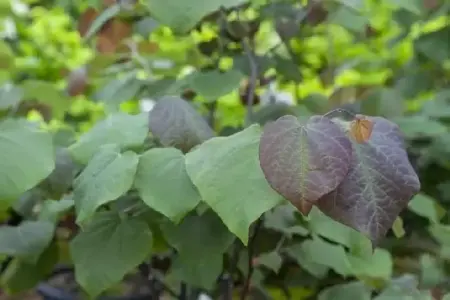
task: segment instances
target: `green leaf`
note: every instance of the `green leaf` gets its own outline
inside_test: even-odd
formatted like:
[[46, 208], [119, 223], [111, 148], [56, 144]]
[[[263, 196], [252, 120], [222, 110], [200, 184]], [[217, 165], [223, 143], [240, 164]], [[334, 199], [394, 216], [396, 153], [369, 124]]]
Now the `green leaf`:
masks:
[[450, 58], [450, 43], [448, 43], [448, 37], [450, 34], [450, 26], [447, 26], [441, 29], [422, 35], [414, 41], [414, 46], [416, 51], [420, 53], [433, 62], [440, 65]]
[[216, 70], [205, 72], [198, 72], [193, 74], [189, 76], [189, 84], [192, 89], [196, 92], [202, 96], [208, 101], [214, 101], [221, 97], [226, 95], [230, 93], [239, 88], [241, 81], [244, 77], [242, 73], [236, 70], [231, 70], [224, 72], [220, 72]]
[[364, 32], [369, 21], [366, 17], [359, 14], [351, 8], [344, 7], [346, 6], [341, 6], [335, 11], [330, 14], [328, 18], [330, 22], [341, 26], [351, 31], [356, 33], [360, 33]]
[[304, 269], [309, 273], [318, 278], [324, 278], [327, 274], [329, 270], [329, 267], [323, 264], [313, 261], [306, 250], [307, 250], [302, 243], [298, 243], [293, 245], [286, 249], [286, 253], [291, 257]]
[[110, 144], [102, 146], [89, 162], [87, 166], [79, 176], [74, 180], [74, 186], [73, 197], [77, 212], [77, 223], [80, 224], [92, 217], [98, 207], [114, 200], [127, 192], [132, 186], [139, 159], [136, 153], [129, 151], [121, 154], [118, 145]]
[[334, 1], [339, 3], [345, 6], [354, 10], [359, 11], [363, 9], [364, 7], [364, 0], [334, 0]]
[[21, 86], [23, 93], [23, 100], [36, 100], [41, 103], [50, 106], [52, 112], [52, 116], [59, 119], [63, 117], [65, 112], [69, 108], [70, 100], [68, 97], [63, 94], [63, 92], [57, 89], [56, 85], [50, 82], [43, 81], [31, 79], [23, 82]]
[[89, 29], [86, 33], [84, 37], [85, 40], [87, 40], [94, 36], [101, 28], [106, 22], [116, 16], [120, 12], [121, 8], [120, 4], [117, 3], [110, 6], [103, 11], [92, 23]]
[[390, 118], [398, 117], [403, 115], [405, 108], [405, 101], [403, 101], [402, 96], [398, 90], [393, 88], [380, 88], [373, 91], [368, 95], [364, 99], [361, 103], [361, 112], [367, 115], [374, 115], [382, 116], [389, 119]]
[[310, 231], [332, 241], [340, 244], [349, 248], [352, 253], [357, 254], [357, 253], [364, 256], [372, 253], [371, 240], [361, 233], [352, 228], [349, 227], [334, 220], [327, 216], [314, 206], [309, 215], [309, 221], [308, 223]]
[[406, 232], [405, 232], [403, 224], [403, 220], [402, 218], [398, 216], [394, 222], [393, 226], [391, 228], [396, 238], [400, 238], [404, 236]]
[[38, 130], [25, 121], [9, 119], [0, 123], [0, 210], [7, 207], [23, 193], [36, 185], [50, 174], [55, 167], [54, 152], [51, 135]]
[[100, 102], [104, 102], [107, 108], [108, 108], [112, 111], [118, 111], [121, 103], [133, 99], [137, 95], [143, 85], [141, 81], [136, 78], [136, 73], [132, 72], [120, 78], [115, 78], [110, 81], [99, 90], [95, 94], [94, 98]]
[[401, 8], [418, 15], [421, 15], [424, 10], [423, 4], [423, 0], [391, 0], [390, 4], [398, 8]]
[[19, 104], [23, 97], [23, 93], [21, 89], [18, 87], [11, 84], [5, 84], [0, 87], [0, 110], [4, 110]]
[[67, 199], [65, 198], [58, 201], [56, 200], [47, 200], [43, 202], [39, 212], [38, 219], [42, 221], [46, 221], [54, 223], [58, 222], [59, 219], [62, 214], [70, 209], [74, 206], [74, 201], [71, 199]]
[[213, 131], [200, 114], [186, 101], [178, 97], [168, 96], [160, 99], [153, 108], [150, 113], [150, 129], [153, 135], [158, 138], [162, 145], [169, 147], [174, 147], [186, 152], [195, 146], [209, 139], [215, 135]]
[[278, 273], [282, 265], [283, 261], [283, 260], [279, 253], [275, 251], [271, 251], [273, 252], [264, 253], [258, 256], [256, 260], [258, 265], [262, 265], [262, 266], [266, 267], [276, 273]]
[[[0, 39], [0, 69], [3, 70], [9, 70], [13, 69], [15, 65], [14, 60], [14, 54], [13, 52], [7, 43], [2, 39], [1, 41]], [[2, 4], [0, 4], [0, 7], [3, 9]]]
[[129, 272], [149, 256], [152, 248], [152, 234], [147, 224], [142, 219], [122, 217], [117, 214], [109, 212], [99, 212], [95, 217], [92, 222], [71, 241], [70, 246], [70, 251], [75, 267], [75, 275], [77, 281], [89, 295], [90, 297], [95, 298], [103, 292], [117, 283]]
[[218, 137], [208, 140], [186, 155], [186, 163], [187, 171], [193, 182], [197, 187], [203, 200], [218, 214], [230, 231], [240, 238], [243, 243], [247, 245], [250, 225], [264, 213], [277, 205], [282, 199], [268, 184], [260, 167], [258, 156], [261, 128], [257, 125], [253, 125], [244, 130], [227, 137]]
[[320, 238], [317, 237], [312, 239], [304, 241], [301, 245], [304, 254], [313, 262], [328, 267], [332, 269], [337, 273], [343, 276], [347, 276], [352, 274], [351, 264], [344, 249], [341, 245], [337, 245], [329, 243]]
[[421, 292], [418, 288], [418, 280], [413, 276], [408, 274], [401, 277], [393, 279], [390, 283], [374, 300], [430, 300], [434, 299], [429, 296], [431, 295], [427, 295], [428, 291]]
[[172, 28], [176, 33], [186, 33], [191, 29], [205, 16], [220, 9], [221, 7], [228, 8], [246, 3], [248, 0], [212, 0], [208, 1], [198, 0], [185, 1], [181, 0], [167, 0], [162, 2], [158, 0], [147, 0], [148, 7], [151, 14], [158, 21]]
[[347, 257], [351, 265], [353, 275], [364, 278], [379, 279], [387, 281], [391, 278], [393, 271], [393, 261], [391, 255], [388, 251], [383, 249], [377, 248], [372, 255], [365, 257], [361, 257], [349, 254]]
[[20, 258], [29, 263], [36, 263], [39, 257], [50, 243], [52, 239], [54, 231], [54, 225], [51, 223], [43, 221], [25, 221], [18, 226], [6, 226], [0, 227], [0, 254], [14, 256]]
[[433, 256], [429, 254], [423, 254], [420, 258], [421, 272], [420, 276], [421, 288], [431, 288], [435, 287], [440, 284], [445, 280], [446, 274], [443, 267], [442, 261]]
[[81, 136], [79, 140], [69, 148], [72, 155], [78, 162], [86, 164], [92, 156], [92, 155], [96, 153], [102, 145], [109, 144], [118, 144], [122, 149], [142, 145], [148, 134], [148, 121], [147, 114], [131, 115], [123, 113], [117, 113], [109, 116], [106, 119], [99, 122], [89, 131]]
[[36, 285], [43, 281], [53, 271], [54, 267], [58, 261], [58, 247], [56, 242], [52, 242], [40, 256], [36, 263], [30, 263], [16, 258], [12, 260], [0, 278], [0, 283], [2, 287], [7, 293], [12, 294], [30, 290], [36, 287]]
[[404, 135], [408, 138], [427, 137], [433, 137], [438, 136], [447, 132], [447, 128], [441, 123], [430, 119], [424, 116], [410, 116], [406, 117], [400, 117], [393, 119], [399, 126]]
[[174, 222], [179, 222], [186, 214], [197, 206], [201, 200], [200, 196], [196, 188], [191, 181], [187, 173], [185, 163], [185, 158], [182, 152], [174, 148], [156, 148], [148, 151], [141, 155], [134, 184], [144, 202], [150, 207], [164, 215]]
[[363, 282], [353, 282], [349, 283], [337, 285], [327, 288], [320, 293], [317, 300], [348, 300], [346, 299], [371, 300], [371, 292], [369, 288], [365, 286]]
[[292, 235], [307, 236], [309, 233], [308, 229], [300, 225], [296, 217], [297, 210], [289, 201], [288, 203], [276, 206], [273, 210], [266, 212], [264, 218], [264, 227], [278, 232], [281, 232], [290, 238]]
[[214, 285], [223, 268], [223, 254], [234, 241], [234, 237], [228, 230], [217, 215], [213, 211], [209, 210], [200, 216], [192, 214], [184, 218], [181, 223], [177, 225], [168, 221], [162, 223], [161, 226], [162, 231], [168, 243], [178, 251], [178, 257], [173, 268], [174, 276], [192, 285], [209, 289]]
[[416, 214], [428, 219], [432, 223], [439, 223], [440, 219], [445, 215], [445, 211], [436, 201], [436, 200], [422, 193], [420, 193], [414, 197], [408, 204], [408, 208]]

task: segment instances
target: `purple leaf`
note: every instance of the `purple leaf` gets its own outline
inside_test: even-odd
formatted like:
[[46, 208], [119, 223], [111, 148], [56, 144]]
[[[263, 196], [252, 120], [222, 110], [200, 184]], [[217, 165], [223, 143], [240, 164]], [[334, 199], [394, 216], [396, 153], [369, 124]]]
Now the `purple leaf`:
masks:
[[271, 187], [296, 206], [302, 213], [307, 214], [313, 205], [319, 198], [332, 191], [342, 182], [348, 172], [352, 150], [351, 143], [339, 127], [329, 119], [319, 116], [312, 116], [304, 126], [299, 122], [296, 117], [288, 115], [280, 118], [274, 122], [265, 126], [263, 134], [261, 138], [259, 152], [260, 164], [265, 176]]
[[174, 147], [186, 152], [195, 146], [205, 141], [214, 136], [214, 132], [199, 113], [186, 101], [181, 98], [173, 96], [166, 96], [158, 100], [158, 101], [150, 113], [149, 119], [149, 127], [153, 135], [158, 138], [162, 145], [168, 147]]
[[397, 216], [407, 205], [409, 201], [420, 189], [420, 183], [417, 175], [411, 165], [404, 147], [404, 142], [399, 127], [395, 124], [381, 117], [367, 117], [374, 125], [370, 139], [365, 143], [352, 142], [353, 150], [353, 156], [350, 169], [346, 177], [336, 190], [324, 196], [317, 202], [317, 206], [326, 214], [332, 218], [363, 233], [370, 238], [374, 248], [392, 226]]

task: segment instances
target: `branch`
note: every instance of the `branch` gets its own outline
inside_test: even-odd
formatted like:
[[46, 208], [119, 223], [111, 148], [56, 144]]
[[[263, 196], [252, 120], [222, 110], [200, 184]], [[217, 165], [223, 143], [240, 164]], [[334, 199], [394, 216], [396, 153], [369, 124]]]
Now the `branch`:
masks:
[[248, 59], [250, 70], [250, 75], [248, 85], [246, 103], [247, 111], [245, 124], [247, 128], [247, 126], [251, 125], [253, 118], [253, 109], [255, 93], [256, 88], [257, 84], [258, 68], [257, 63], [254, 56], [254, 53], [249, 44], [247, 39], [243, 39], [242, 44], [245, 53]]
[[245, 300], [249, 292], [250, 288], [251, 278], [254, 272], [254, 267], [252, 261], [254, 254], [254, 245], [256, 238], [257, 235], [263, 223], [263, 217], [260, 217], [257, 221], [253, 230], [253, 233], [249, 241], [248, 246], [248, 271], [247, 275], [241, 295], [240, 299]]

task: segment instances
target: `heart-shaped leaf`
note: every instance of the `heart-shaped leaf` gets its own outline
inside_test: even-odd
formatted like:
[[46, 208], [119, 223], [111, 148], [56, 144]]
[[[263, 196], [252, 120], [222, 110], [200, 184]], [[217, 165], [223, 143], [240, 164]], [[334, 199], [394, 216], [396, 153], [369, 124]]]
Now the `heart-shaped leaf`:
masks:
[[130, 217], [127, 218], [111, 212], [102, 212], [97, 214], [91, 223], [70, 242], [70, 250], [75, 266], [75, 275], [78, 283], [82, 286], [92, 299], [96, 299], [98, 295], [120, 281], [126, 273], [131, 271], [149, 255], [152, 249], [152, 233], [146, 223], [141, 219]]
[[82, 223], [93, 215], [98, 207], [116, 199], [125, 193], [131, 188], [136, 172], [139, 159], [137, 154], [131, 151], [120, 153], [119, 146], [112, 144], [108, 144], [101, 147], [98, 152], [92, 157], [87, 166], [79, 176], [74, 180], [74, 186], [73, 197], [77, 212], [77, 223]]
[[259, 150], [260, 164], [266, 178], [272, 187], [297, 207], [300, 211], [307, 214], [315, 202], [321, 197], [335, 189], [345, 177], [349, 169], [352, 152], [351, 143], [339, 127], [327, 118], [316, 116], [311, 117], [305, 125], [301, 124], [296, 117], [287, 115], [266, 126], [262, 135]]
[[[321, 198], [317, 204], [322, 211], [332, 218], [361, 232], [371, 239], [373, 246], [377, 245], [380, 240], [392, 226], [397, 216], [407, 205], [409, 201], [420, 189], [420, 183], [418, 177], [410, 163], [404, 147], [404, 142], [398, 126], [390, 121], [380, 117], [367, 117], [374, 125], [370, 139], [365, 143], [358, 143], [352, 140], [353, 154], [350, 169], [346, 177], [337, 189]], [[335, 121], [345, 127], [349, 125]]]
[[[261, 131], [259, 125], [253, 125], [244, 130], [227, 137], [216, 137], [207, 141], [191, 152], [186, 155], [186, 168], [189, 175], [194, 184], [198, 189], [203, 200], [218, 214], [230, 231], [240, 238], [242, 242], [246, 245], [248, 241], [249, 227], [255, 221], [264, 213], [280, 203], [282, 197], [271, 188], [265, 179], [257, 158]], [[245, 174], [244, 178], [239, 178], [240, 174]]]
[[144, 202], [150, 207], [161, 213], [176, 223], [189, 212], [196, 207], [201, 200], [199, 193], [187, 174], [184, 155], [180, 150], [173, 148], [153, 148], [141, 155], [139, 162], [135, 180], [135, 186]]
[[189, 151], [193, 147], [214, 136], [214, 132], [198, 112], [187, 102], [179, 97], [168, 96], [160, 99], [150, 113], [150, 120], [149, 124], [152, 134], [157, 137], [164, 146], [169, 147], [175, 147], [185, 152]]

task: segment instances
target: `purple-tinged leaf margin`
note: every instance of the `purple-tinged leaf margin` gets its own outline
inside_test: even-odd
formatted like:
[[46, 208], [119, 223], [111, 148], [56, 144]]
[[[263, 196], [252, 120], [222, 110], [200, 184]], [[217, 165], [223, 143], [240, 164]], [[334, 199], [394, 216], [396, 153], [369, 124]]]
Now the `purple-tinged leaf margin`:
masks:
[[350, 141], [339, 127], [329, 119], [321, 116], [313, 116], [305, 124], [301, 124], [296, 117], [288, 115], [280, 118], [274, 122], [266, 125], [261, 138], [259, 152], [260, 164], [264, 174], [271, 187], [288, 200], [306, 215], [314, 203], [321, 197], [337, 188], [347, 174], [352, 156], [352, 147]]
[[165, 96], [158, 100], [158, 101], [151, 111], [149, 117], [149, 126], [150, 130], [155, 137], [159, 139], [160, 143], [164, 146], [169, 147], [174, 147], [186, 152], [195, 146], [207, 140], [215, 135], [212, 129], [198, 112], [186, 101], [179, 97], [171, 96]]
[[370, 139], [365, 143], [352, 142], [353, 154], [350, 169], [346, 177], [337, 189], [322, 197], [317, 203], [318, 208], [330, 217], [367, 235], [371, 240], [374, 247], [378, 244], [392, 226], [396, 218], [412, 198], [420, 189], [420, 181], [408, 159], [407, 153], [404, 147], [404, 141], [398, 126], [389, 120], [379, 117], [367, 117], [374, 125]]

